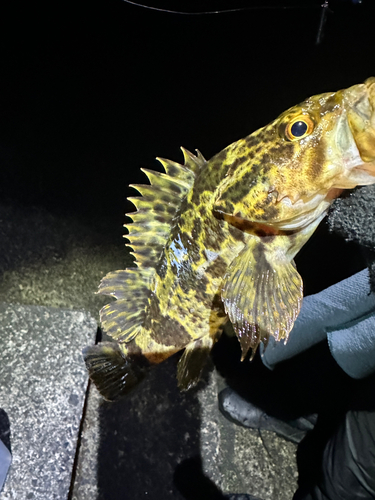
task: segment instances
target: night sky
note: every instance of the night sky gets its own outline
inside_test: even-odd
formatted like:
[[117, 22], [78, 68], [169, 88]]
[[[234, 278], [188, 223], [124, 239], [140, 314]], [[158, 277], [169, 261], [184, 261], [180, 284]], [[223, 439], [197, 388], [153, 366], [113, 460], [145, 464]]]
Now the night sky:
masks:
[[375, 73], [374, 57], [375, 33], [373, 26], [375, 2], [366, 0], [359, 6], [347, 1], [329, 2], [333, 13], [328, 16], [321, 45], [315, 45], [321, 11], [320, 1], [172, 1], [148, 2], [163, 8], [200, 11], [239, 7], [270, 6], [305, 6], [298, 9], [258, 9], [215, 15], [190, 16], [153, 11], [130, 5], [120, 0], [104, 0], [89, 2], [12, 2], [1, 14], [0, 171], [0, 195], [2, 200], [45, 207], [49, 210], [76, 214], [81, 217], [110, 216], [121, 222], [132, 205], [124, 199], [135, 192], [127, 187], [130, 183], [144, 181], [139, 167], [159, 169], [156, 155], [182, 162], [181, 145], [193, 151], [197, 148], [208, 158], [233, 142], [267, 123], [281, 112], [312, 94], [339, 89], [362, 81]]

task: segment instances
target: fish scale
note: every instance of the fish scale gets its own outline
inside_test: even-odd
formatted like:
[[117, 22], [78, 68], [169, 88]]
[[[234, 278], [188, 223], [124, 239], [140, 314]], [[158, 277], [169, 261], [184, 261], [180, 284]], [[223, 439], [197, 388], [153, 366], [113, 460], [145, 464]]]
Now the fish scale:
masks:
[[286, 111], [268, 125], [230, 145], [207, 162], [198, 150], [196, 156], [183, 148], [184, 165], [160, 158], [166, 174], [143, 169], [151, 184], [132, 185], [142, 196], [129, 198], [138, 209], [129, 215], [134, 222], [128, 225], [128, 239], [138, 267], [109, 273], [101, 282], [98, 292], [117, 299], [101, 309], [102, 328], [115, 340], [85, 348], [84, 357], [91, 378], [106, 399], [114, 400], [127, 393], [142, 379], [149, 368], [179, 351], [184, 350], [177, 367], [178, 386], [184, 390], [196, 385], [204, 364], [226, 321], [230, 320], [239, 340], [244, 361], [250, 350], [252, 358], [261, 342], [266, 346], [270, 335], [277, 340], [287, 339], [300, 310], [303, 293], [303, 284], [293, 259], [324, 217], [331, 203], [344, 189], [375, 182], [375, 78], [345, 90], [313, 96]]

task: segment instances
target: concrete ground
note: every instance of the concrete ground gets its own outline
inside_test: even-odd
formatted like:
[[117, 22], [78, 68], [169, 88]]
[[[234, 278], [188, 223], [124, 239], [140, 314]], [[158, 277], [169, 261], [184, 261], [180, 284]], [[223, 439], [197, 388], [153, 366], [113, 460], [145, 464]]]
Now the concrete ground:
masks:
[[[296, 446], [269, 432], [260, 433], [240, 427], [225, 419], [218, 409], [218, 393], [226, 384], [224, 379], [213, 365], [206, 371], [204, 379], [196, 390], [182, 394], [177, 389], [175, 375], [178, 355], [151, 371], [145, 381], [128, 397], [117, 403], [107, 403], [102, 400], [94, 387], [90, 387], [85, 407], [69, 498], [76, 500], [130, 500], [143, 498], [154, 499], [222, 498], [222, 493], [250, 493], [266, 500], [286, 500], [291, 498], [297, 485]], [[122, 230], [111, 220], [81, 220], [67, 216], [52, 214], [42, 209], [0, 205], [0, 302], [29, 305], [41, 305], [55, 308], [85, 310], [98, 322], [98, 312], [107, 299], [94, 294], [101, 277], [112, 270], [126, 267], [131, 262], [119, 236]]]

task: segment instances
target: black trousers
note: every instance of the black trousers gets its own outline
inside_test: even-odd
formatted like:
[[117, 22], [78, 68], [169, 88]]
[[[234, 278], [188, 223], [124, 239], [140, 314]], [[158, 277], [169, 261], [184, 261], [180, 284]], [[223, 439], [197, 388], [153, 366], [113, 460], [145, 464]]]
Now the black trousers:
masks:
[[[375, 500], [375, 374], [361, 380], [354, 380], [344, 373], [331, 356], [327, 342], [322, 342], [296, 357], [277, 365], [273, 372], [264, 367], [260, 359], [256, 358], [252, 363], [236, 363], [231, 359], [221, 370], [225, 375], [229, 385], [244, 398], [264, 410], [267, 414], [283, 420], [292, 420], [304, 415], [318, 414], [318, 419], [314, 428], [298, 446], [297, 457], [299, 476], [299, 487], [292, 500]], [[262, 383], [249, 383], [249, 381], [262, 381]]]
[[362, 410], [349, 410], [339, 424], [325, 445], [322, 457], [320, 471], [316, 478], [315, 484], [298, 490], [294, 496], [294, 500], [368, 500], [375, 499], [375, 410], [370, 411]]

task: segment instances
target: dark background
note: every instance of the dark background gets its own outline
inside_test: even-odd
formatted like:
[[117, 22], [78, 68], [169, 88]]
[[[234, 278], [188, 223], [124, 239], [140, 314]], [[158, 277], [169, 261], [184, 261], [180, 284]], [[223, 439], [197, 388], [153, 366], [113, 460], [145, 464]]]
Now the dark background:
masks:
[[[329, 2], [333, 13], [327, 16], [323, 41], [318, 47], [315, 43], [323, 1], [248, 1], [240, 0], [172, 1], [148, 2], [163, 8], [190, 11], [200, 11], [247, 7], [264, 7], [223, 14], [194, 16], [164, 13], [133, 6], [120, 0], [104, 0], [88, 2], [13, 2], [1, 11], [0, 174], [0, 197], [24, 204], [42, 205], [50, 210], [61, 210], [89, 217], [108, 215], [122, 222], [124, 212], [133, 208], [124, 198], [132, 193], [127, 184], [143, 180], [139, 167], [159, 168], [154, 158], [160, 155], [181, 162], [180, 145], [192, 150], [199, 148], [207, 159], [232, 142], [263, 126], [281, 112], [312, 94], [339, 89], [357, 83], [374, 74], [373, 52], [375, 45], [374, 17], [375, 4], [368, 0], [357, 6], [349, 1]], [[286, 5], [297, 8], [279, 9]]]
[[[199, 148], [206, 158], [273, 119], [281, 112], [310, 95], [339, 89], [361, 82], [375, 73], [374, 61], [375, 35], [375, 2], [364, 0], [361, 5], [345, 0], [329, 2], [332, 13], [328, 14], [321, 43], [316, 45], [321, 12], [321, 0], [261, 0], [153, 1], [148, 4], [162, 8], [194, 12], [237, 8], [246, 10], [212, 15], [188, 15], [159, 12], [131, 5], [120, 0], [96, 0], [89, 2], [14, 2], [0, 10], [1, 64], [0, 123], [0, 200], [24, 206], [41, 206], [51, 212], [71, 214], [96, 228], [100, 218], [106, 219], [121, 246], [125, 213], [134, 209], [126, 197], [135, 193], [127, 184], [146, 181], [139, 167], [160, 169], [156, 156], [182, 161], [181, 145], [191, 150]], [[309, 280], [311, 256], [297, 258], [297, 263], [304, 278], [306, 293], [312, 293], [349, 274], [351, 270], [341, 266], [347, 247], [336, 249], [334, 238], [327, 236], [323, 225], [323, 248], [319, 241], [319, 232], [306, 247], [317, 260], [315, 269], [322, 268], [322, 281]], [[333, 244], [332, 251], [326, 251], [329, 241]]]

